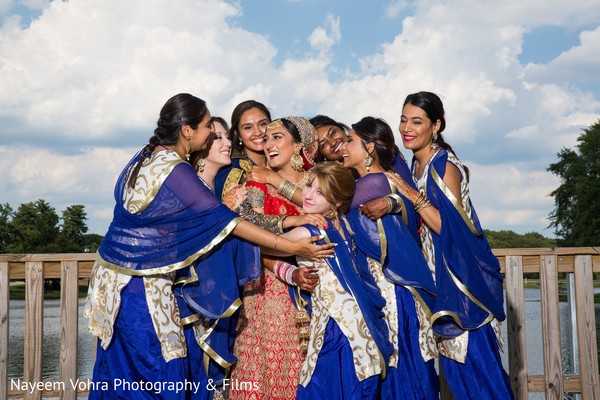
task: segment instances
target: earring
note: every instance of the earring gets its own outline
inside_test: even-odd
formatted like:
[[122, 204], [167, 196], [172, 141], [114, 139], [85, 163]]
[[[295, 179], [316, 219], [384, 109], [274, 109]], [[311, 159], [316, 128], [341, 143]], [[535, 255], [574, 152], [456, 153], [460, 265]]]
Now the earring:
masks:
[[199, 172], [203, 172], [205, 165], [205, 159], [201, 158], [200, 158], [197, 163], [198, 170]]
[[300, 147], [296, 148], [295, 152], [291, 159], [291, 167], [297, 171], [303, 171], [304, 169], [304, 163], [301, 155], [300, 154]]
[[187, 140], [185, 151], [186, 149], [185, 157], [188, 162], [190, 161], [190, 156], [191, 150], [190, 139], [186, 137], [186, 141]]
[[364, 165], [368, 173], [369, 171], [370, 173], [370, 168], [372, 164], [373, 160], [373, 159], [368, 152], [364, 154], [366, 155], [365, 156], [363, 162]]
[[434, 132], [432, 136], [432, 142], [430, 146], [433, 150], [435, 150], [440, 146], [436, 143], [438, 139], [438, 135], [437, 132]]

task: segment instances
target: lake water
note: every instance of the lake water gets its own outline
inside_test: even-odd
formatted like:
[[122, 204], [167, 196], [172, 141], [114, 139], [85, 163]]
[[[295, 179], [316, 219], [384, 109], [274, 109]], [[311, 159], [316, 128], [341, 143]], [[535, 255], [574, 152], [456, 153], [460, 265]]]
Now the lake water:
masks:
[[[527, 360], [529, 373], [535, 375], [543, 375], [543, 348], [541, 314], [540, 289], [525, 289], [525, 312]], [[60, 300], [45, 300], [44, 304], [43, 349], [43, 357], [42, 376], [44, 380], [57, 380], [59, 376], [60, 350]], [[8, 376], [9, 380], [23, 377], [24, 331], [24, 324], [25, 312], [23, 300], [10, 300]], [[87, 320], [83, 316], [83, 309], [84, 299], [80, 299], [79, 316], [78, 324], [79, 328], [77, 370], [78, 368], [78, 378], [86, 379], [92, 377], [95, 339], [89, 335], [87, 328]], [[568, 303], [560, 303], [560, 320], [563, 355], [563, 368], [565, 373], [572, 373], [571, 360], [569, 317]], [[597, 332], [599, 331], [600, 311], [600, 305], [596, 305], [595, 311], [596, 317]], [[502, 355], [504, 366], [508, 368], [508, 353], [506, 350]], [[544, 399], [544, 394], [530, 394], [530, 399]], [[503, 326], [505, 343], [507, 347], [506, 326], [505, 322]]]

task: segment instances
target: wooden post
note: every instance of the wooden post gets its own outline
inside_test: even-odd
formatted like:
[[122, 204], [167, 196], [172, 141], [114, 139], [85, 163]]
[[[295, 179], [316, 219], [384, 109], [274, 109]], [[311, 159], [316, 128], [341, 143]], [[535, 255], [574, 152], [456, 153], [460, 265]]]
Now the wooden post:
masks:
[[512, 389], [516, 400], [526, 400], [529, 398], [527, 384], [528, 380], [526, 347], [524, 300], [523, 277], [523, 263], [522, 256], [506, 256], [506, 278], [507, 328], [509, 360], [509, 372]]
[[592, 257], [589, 255], [579, 255], [575, 257], [575, 279], [577, 326], [579, 347], [579, 354], [581, 385], [582, 396], [584, 400], [593, 399], [600, 399], [596, 337], [596, 331], [594, 309], [593, 280], [592, 267]]
[[10, 284], [9, 269], [8, 262], [4, 261], [0, 261], [0, 398], [4, 399], [7, 398], [8, 387], [7, 382], [8, 375], [7, 364], [8, 360], [9, 320], [9, 304]]
[[65, 390], [61, 393], [60, 400], [76, 400], [77, 396], [77, 388], [73, 388], [70, 382], [75, 382], [77, 378], [78, 312], [78, 261], [61, 261], [61, 337], [60, 360], [60, 380], [65, 383]]
[[542, 325], [544, 344], [544, 360], [545, 392], [547, 400], [563, 400], [563, 383], [561, 341], [560, 334], [560, 322], [558, 288], [558, 264], [556, 255], [544, 255], [540, 257], [540, 272], [541, 294], [542, 316]]
[[[36, 384], [42, 381], [42, 374], [41, 370], [42, 362], [42, 344], [43, 332], [42, 328], [43, 314], [43, 296], [44, 292], [43, 269], [43, 263], [40, 261], [28, 261], [26, 264], [26, 287], [25, 310], [25, 329], [24, 370], [24, 381]], [[32, 392], [26, 391], [24, 394], [24, 400], [36, 400], [41, 399], [42, 393], [37, 387]]]

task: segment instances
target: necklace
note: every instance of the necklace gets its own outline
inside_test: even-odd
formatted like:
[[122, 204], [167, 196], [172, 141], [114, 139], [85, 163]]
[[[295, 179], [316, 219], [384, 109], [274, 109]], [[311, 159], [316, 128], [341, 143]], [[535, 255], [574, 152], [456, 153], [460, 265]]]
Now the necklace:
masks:
[[310, 174], [309, 175], [308, 171], [304, 171], [304, 173], [303, 177], [299, 182], [292, 184], [295, 188], [301, 188], [305, 186], [308, 182]]
[[214, 193], [214, 191], [212, 187], [198, 174], [198, 176], [201, 181], [206, 187], [207, 188], [213, 193]]

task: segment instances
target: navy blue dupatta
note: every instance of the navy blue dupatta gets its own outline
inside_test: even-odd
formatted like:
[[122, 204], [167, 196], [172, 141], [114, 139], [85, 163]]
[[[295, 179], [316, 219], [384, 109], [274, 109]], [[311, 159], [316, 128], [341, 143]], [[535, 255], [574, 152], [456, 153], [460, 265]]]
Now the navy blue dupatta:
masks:
[[116, 184], [114, 217], [98, 252], [97, 262], [105, 267], [121, 273], [136, 276], [150, 276], [176, 271], [177, 278], [174, 289], [181, 315], [182, 324], [192, 322], [201, 316], [212, 320], [215, 325], [211, 334], [206, 337], [203, 349], [223, 368], [235, 360], [232, 353], [230, 319], [241, 304], [241, 287], [250, 280], [258, 278], [260, 273], [259, 248], [230, 234], [242, 219], [224, 205], [202, 184], [193, 168], [183, 161], [173, 161], [151, 184], [150, 194], [138, 213], [129, 213], [123, 204], [123, 195], [130, 171], [142, 156], [139, 152], [123, 170]]
[[433, 206], [439, 210], [441, 221], [441, 230], [439, 235], [432, 231], [435, 251], [436, 279], [438, 287], [438, 298], [433, 310], [433, 329], [437, 334], [447, 337], [455, 337], [470, 329], [475, 329], [487, 323], [494, 317], [500, 320], [505, 320], [502, 280], [499, 262], [493, 254], [481, 227], [475, 209], [471, 206], [471, 219], [469, 219], [462, 207], [443, 182], [448, 156], [446, 150], [440, 149], [430, 164], [426, 186], [428, 198]]
[[[356, 260], [352, 250], [347, 247], [343, 238], [333, 225], [332, 221], [328, 219], [328, 228], [320, 229], [312, 225], [304, 225], [310, 232], [311, 236], [324, 235], [323, 239], [319, 240], [317, 244], [336, 243], [335, 252], [336, 257], [324, 259], [345, 290], [354, 297], [362, 313], [370, 333], [378, 347], [386, 366], [393, 351], [392, 345], [388, 339], [388, 329], [383, 310], [386, 301], [381, 295], [373, 279], [364, 279], [359, 273]], [[343, 222], [341, 221], [345, 236], [351, 241], [350, 235]], [[381, 370], [384, 371], [386, 367]]]
[[377, 221], [373, 221], [359, 211], [358, 205], [374, 199], [391, 194], [391, 187], [387, 176], [382, 173], [371, 173], [357, 180], [356, 193], [348, 215], [348, 219], [354, 232], [355, 243], [358, 249], [358, 258], [360, 267], [368, 271], [367, 262], [367, 256], [381, 263], [384, 275], [395, 284], [417, 289], [428, 307], [432, 306], [432, 302], [436, 292], [435, 284], [418, 242], [414, 239], [418, 236], [417, 216], [411, 203], [404, 197], [400, 195], [405, 205], [401, 214], [387, 214]]

